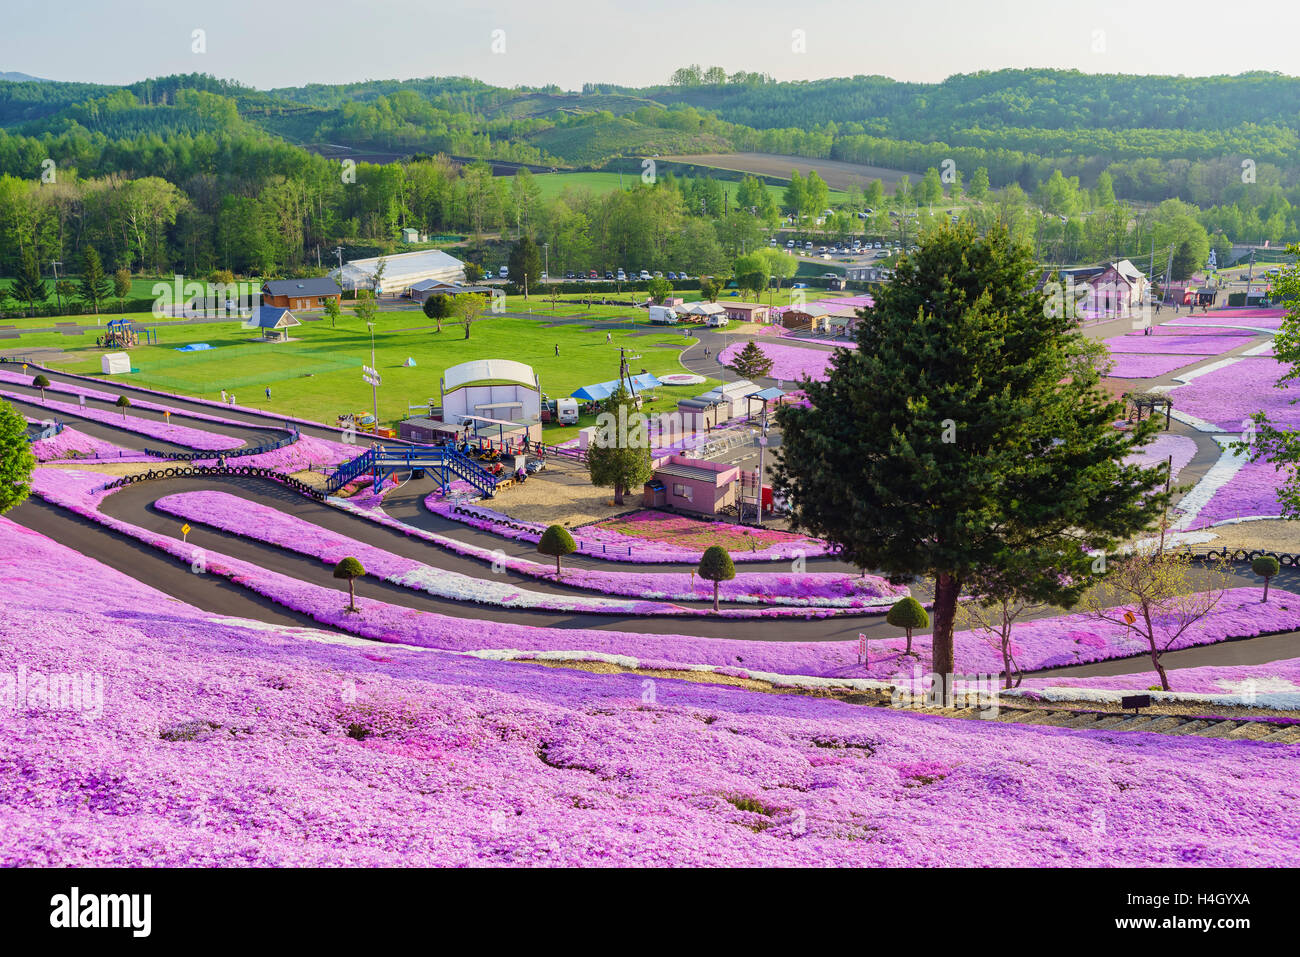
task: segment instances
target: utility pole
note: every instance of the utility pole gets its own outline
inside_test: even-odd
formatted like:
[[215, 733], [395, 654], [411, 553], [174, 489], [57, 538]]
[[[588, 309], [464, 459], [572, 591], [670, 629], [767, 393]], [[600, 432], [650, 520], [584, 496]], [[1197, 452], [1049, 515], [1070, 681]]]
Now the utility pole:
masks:
[[58, 277], [57, 269], [62, 263], [57, 260], [51, 260], [55, 284], [56, 298], [60, 314], [62, 310], [61, 299], [61, 294], [59, 290]]
[[1253, 267], [1255, 260], [1256, 250], [1252, 248], [1251, 253], [1246, 291], [1246, 304], [1248, 304], [1253, 278]]
[[372, 357], [371, 365], [363, 369], [363, 379], [372, 387], [372, 412], [374, 419], [372, 427], [374, 434], [378, 437], [379, 424], [377, 406], [377, 389], [382, 380], [375, 366], [375, 352], [373, 332], [374, 323], [366, 322], [370, 334]]
[[759, 438], [759, 463], [757, 471], [756, 506], [756, 527], [762, 527], [762, 496], [765, 472], [765, 451], [768, 441], [768, 406], [766, 398], [763, 405], [761, 432]]
[[549, 258], [548, 254], [549, 248], [549, 242], [543, 242], [544, 258], [544, 266], [543, 277], [549, 279]]

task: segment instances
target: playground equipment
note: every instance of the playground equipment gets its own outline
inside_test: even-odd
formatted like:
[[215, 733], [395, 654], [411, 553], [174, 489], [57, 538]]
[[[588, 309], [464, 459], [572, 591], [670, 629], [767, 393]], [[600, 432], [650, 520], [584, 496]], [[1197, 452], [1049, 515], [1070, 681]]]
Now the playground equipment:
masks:
[[491, 471], [481, 466], [452, 446], [426, 447], [376, 445], [352, 460], [341, 465], [326, 482], [326, 490], [331, 494], [365, 473], [373, 473], [375, 493], [382, 489], [384, 481], [395, 472], [422, 470], [431, 475], [444, 493], [453, 480], [458, 478], [468, 483], [486, 497], [491, 497], [495, 492], [499, 470]]
[[127, 318], [112, 319], [107, 323], [105, 335], [100, 337], [97, 341], [97, 345], [102, 348], [112, 348], [121, 349], [139, 346], [141, 339], [148, 344], [157, 344], [156, 332], [149, 328], [141, 328], [137, 329], [131, 320]]

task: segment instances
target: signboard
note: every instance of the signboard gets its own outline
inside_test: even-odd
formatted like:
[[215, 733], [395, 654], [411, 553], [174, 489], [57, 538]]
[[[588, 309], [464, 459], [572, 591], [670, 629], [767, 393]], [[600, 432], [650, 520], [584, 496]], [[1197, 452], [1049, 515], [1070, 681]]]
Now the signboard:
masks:
[[1132, 625], [1136, 623], [1136, 618], [1131, 611], [1126, 611], [1123, 617], [1127, 624]]
[[184, 541], [186, 541], [188, 533], [191, 531], [191, 527], [188, 523], [184, 523], [181, 527], [182, 536]]

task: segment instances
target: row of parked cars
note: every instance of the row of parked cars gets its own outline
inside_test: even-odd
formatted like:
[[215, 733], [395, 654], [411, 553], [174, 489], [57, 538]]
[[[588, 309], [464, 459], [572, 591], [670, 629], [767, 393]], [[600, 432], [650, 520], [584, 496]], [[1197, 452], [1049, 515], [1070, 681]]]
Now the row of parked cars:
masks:
[[[808, 251], [816, 250], [821, 253], [848, 252], [858, 252], [869, 249], [896, 248], [901, 248], [901, 243], [893, 240], [892, 247], [889, 241], [864, 242], [858, 238], [850, 242], [836, 241], [829, 245], [815, 247], [813, 242], [808, 241], [801, 244], [795, 240], [786, 240], [786, 249], [802, 249]], [[779, 244], [776, 236], [769, 239], [769, 246], [775, 247]]]
[[669, 271], [666, 275], [661, 271], [651, 272], [647, 270], [625, 270], [621, 268], [617, 270], [606, 270], [603, 274], [603, 278], [599, 271], [593, 269], [586, 272], [578, 271], [566, 271], [565, 280], [590, 281], [617, 281], [622, 282], [626, 281], [649, 280], [653, 278], [666, 278], [673, 281], [682, 281], [690, 278], [686, 272], [679, 272]]

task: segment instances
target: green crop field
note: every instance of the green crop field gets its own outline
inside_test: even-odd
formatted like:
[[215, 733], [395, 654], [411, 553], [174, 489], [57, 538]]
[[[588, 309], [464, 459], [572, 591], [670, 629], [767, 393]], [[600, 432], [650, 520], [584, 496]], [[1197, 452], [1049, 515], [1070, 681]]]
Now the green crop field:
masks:
[[[110, 379], [205, 398], [219, 398], [222, 388], [235, 393], [238, 403], [330, 423], [341, 413], [370, 411], [371, 389], [361, 380], [361, 366], [371, 364], [370, 337], [362, 324], [347, 313], [335, 329], [326, 321], [305, 322], [292, 330], [289, 343], [261, 343], [239, 323], [177, 324], [158, 329], [158, 344], [129, 349], [134, 373]], [[635, 350], [634, 370], [663, 374], [682, 371], [678, 353], [696, 340], [677, 331], [630, 336], [627, 329], [611, 325], [612, 343], [606, 344], [606, 328], [589, 331], [580, 325], [548, 326], [543, 318], [489, 317], [475, 324], [467, 341], [459, 325], [447, 324], [439, 334], [418, 310], [381, 311], [374, 338], [375, 364], [384, 381], [379, 391], [380, 420], [389, 424], [407, 415], [407, 407], [438, 398], [443, 369], [471, 359], [504, 357], [530, 364], [538, 373], [545, 393], [563, 397], [581, 386], [618, 377], [620, 345]], [[89, 331], [82, 338], [51, 334], [28, 334], [0, 342], [0, 354], [15, 355], [34, 348], [55, 346], [68, 354], [56, 367], [72, 372], [98, 375], [101, 353]], [[716, 384], [712, 380], [706, 385], [660, 389], [658, 407], [670, 407], [679, 398], [697, 394]], [[214, 348], [192, 353], [176, 352], [179, 346], [202, 341]], [[574, 433], [574, 428], [548, 430], [548, 441], [563, 440]], [[408, 357], [415, 359], [414, 368], [402, 365]]]

